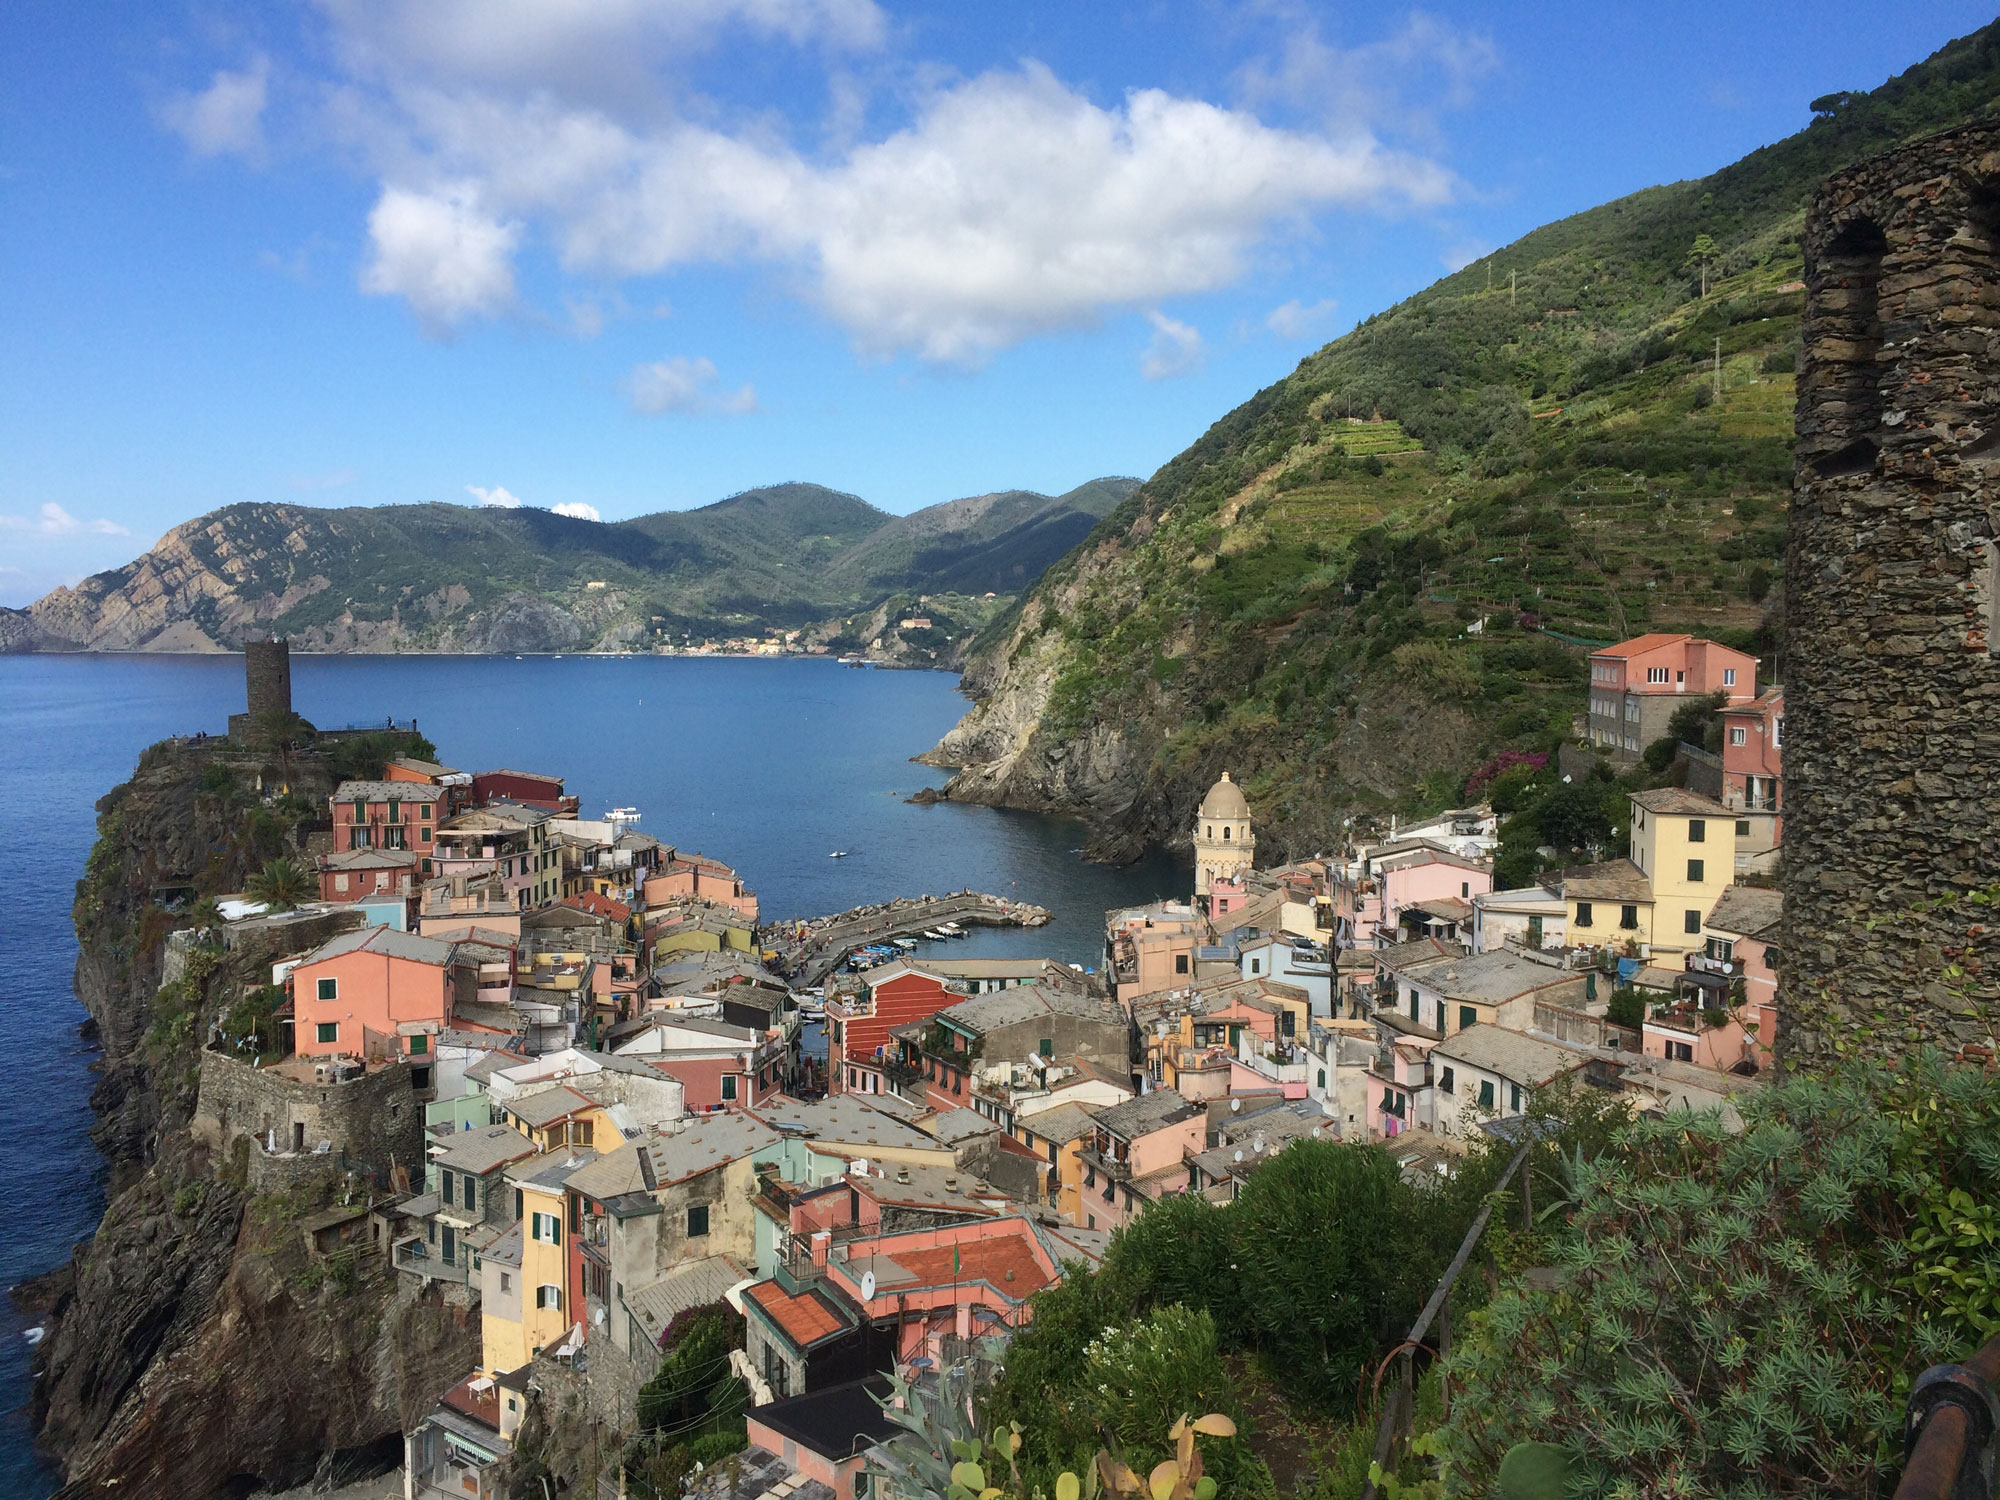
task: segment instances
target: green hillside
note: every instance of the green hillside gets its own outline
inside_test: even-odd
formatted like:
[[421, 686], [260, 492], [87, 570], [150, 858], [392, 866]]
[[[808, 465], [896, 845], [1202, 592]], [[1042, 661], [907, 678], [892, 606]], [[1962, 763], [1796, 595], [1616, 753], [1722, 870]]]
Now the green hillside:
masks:
[[[145, 556], [47, 596], [25, 611], [0, 611], [0, 649], [205, 649], [280, 630], [307, 649], [523, 651], [642, 646], [655, 641], [718, 638], [842, 619], [907, 594], [1019, 595], [1138, 483], [1108, 478], [1056, 498], [1022, 491], [947, 502], [896, 518], [852, 495], [801, 482], [754, 489], [701, 508], [605, 523], [538, 510], [433, 505], [336, 508], [250, 503], [228, 506], [176, 528]], [[984, 620], [993, 608], [971, 603], [963, 613]]]
[[[935, 758], [968, 767], [959, 795], [1080, 811], [1096, 820], [1106, 853], [1173, 836], [1202, 788], [1226, 765], [1243, 780], [1278, 849], [1324, 846], [1354, 809], [1442, 801], [1483, 758], [1503, 748], [1547, 748], [1584, 708], [1585, 646], [1655, 629], [1692, 629], [1748, 646], [1773, 664], [1789, 476], [1793, 365], [1802, 304], [1799, 235], [1809, 194], [1829, 170], [1987, 110], [2000, 98], [2000, 27], [1987, 27], [1873, 91], [1818, 99], [1808, 128], [1704, 179], [1646, 190], [1544, 227], [1368, 321], [1229, 414], [1133, 494], [990, 635], [970, 680], [985, 698]], [[1077, 779], [1086, 746], [1101, 770]], [[1039, 719], [1025, 754], [1017, 730]]]

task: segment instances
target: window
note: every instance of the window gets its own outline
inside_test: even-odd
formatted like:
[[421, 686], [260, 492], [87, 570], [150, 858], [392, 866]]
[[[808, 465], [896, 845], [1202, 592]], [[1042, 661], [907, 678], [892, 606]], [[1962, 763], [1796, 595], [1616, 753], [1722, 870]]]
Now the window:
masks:
[[1455, 1093], [1455, 1069], [1448, 1065], [1443, 1068], [1439, 1086], [1442, 1092], [1449, 1094]]
[[1669, 680], [1669, 670], [1665, 667], [1648, 667], [1646, 678], [1648, 684], [1666, 684]]
[[446, 1169], [441, 1172], [441, 1199], [444, 1204], [449, 1205], [454, 1202], [455, 1186], [455, 1174], [452, 1170]]
[[1323, 1091], [1327, 1085], [1327, 1074], [1324, 1068], [1317, 1069], [1317, 1087]]
[[1665, 1050], [1667, 1059], [1684, 1062], [1693, 1062], [1693, 1049], [1691, 1044], [1669, 1040], [1665, 1044]]
[[509, 1273], [503, 1270], [498, 1273], [499, 1279], [499, 1289], [503, 1294], [511, 1291], [511, 1282]]
[[1690, 819], [1688, 826], [1688, 838], [1690, 842], [1705, 842], [1705, 819]]
[[339, 1035], [339, 1028], [338, 1023], [330, 1022], [321, 1022], [316, 1024], [316, 1039], [319, 1044], [332, 1044], [337, 1043]]
[[738, 1096], [738, 1076], [734, 1074], [724, 1074], [721, 1080], [721, 1098], [725, 1101], [735, 1101]]
[[1223, 841], [1231, 841], [1233, 830], [1231, 825], [1225, 824], [1223, 828]]
[[1189, 955], [1184, 953], [1175, 955], [1175, 970], [1177, 974], [1187, 974], [1189, 970]]
[[1733, 725], [1728, 731], [1728, 743], [1732, 746], [1743, 746], [1747, 744], [1747, 728]]
[[1722, 679], [1724, 687], [1732, 687], [1736, 685], [1737, 671], [1733, 668], [1724, 668], [1722, 675]]
[[1495, 1106], [1495, 1097], [1494, 1084], [1492, 1080], [1481, 1080], [1478, 1098], [1479, 1107], [1486, 1110], [1493, 1110]]
[[541, 1309], [561, 1310], [562, 1305], [562, 1293], [560, 1287], [552, 1284], [543, 1284], [537, 1287], [536, 1298], [536, 1308]]
[[1461, 1006], [1459, 1012], [1459, 1024], [1461, 1031], [1478, 1023], [1479, 1019], [1476, 1008], [1469, 1006]]
[[1748, 837], [1751, 832], [1750, 820], [1742, 819], [1736, 821], [1736, 833], [1738, 837]]
[[1593, 925], [1593, 907], [1591, 902], [1579, 901], [1576, 907], [1576, 915], [1575, 922], [1578, 927], [1587, 928]]
[[469, 1210], [474, 1210], [478, 1207], [477, 1200], [478, 1179], [471, 1175], [465, 1175], [462, 1180], [462, 1190], [464, 1207]]
[[431, 1069], [427, 1067], [414, 1067], [411, 1071], [411, 1086], [413, 1090], [425, 1090], [431, 1087]]
[[1418, 991], [1413, 987], [1408, 993], [1408, 1003], [1411, 1020], [1420, 1020], [1420, 1001]]
[[514, 1194], [514, 1205], [513, 1218], [518, 1221], [522, 1217], [524, 1209], [524, 1191], [516, 1187]]
[[1252, 975], [1256, 975], [1261, 974], [1261, 960], [1253, 957], [1250, 961], [1250, 970]]
[[1509, 1083], [1510, 1113], [1519, 1114], [1522, 1109], [1522, 1090], [1518, 1084]]
[[687, 1208], [686, 1221], [686, 1233], [689, 1238], [705, 1236], [709, 1233], [709, 1207], [705, 1205], [694, 1205]]
[[1639, 927], [1637, 904], [1622, 904], [1620, 910], [1620, 928], [1626, 930], [1635, 930]]
[[1039, 1038], [1037, 1046], [1038, 1055], [1043, 1058], [1053, 1058], [1053, 1038]]
[[1461, 882], [1461, 898], [1468, 898], [1470, 894], [1469, 889], [1469, 882]]
[[1782, 715], [1773, 718], [1771, 742], [1773, 746], [1781, 745], [1784, 720]]
[[531, 1217], [531, 1238], [538, 1242], [554, 1245], [560, 1245], [560, 1221], [559, 1216], [537, 1212]]
[[321, 978], [316, 981], [316, 998], [321, 1001], [335, 1001], [338, 997], [337, 978]]
[[1702, 883], [1705, 878], [1705, 862], [1700, 859], [1690, 859], [1687, 864], [1687, 878], [1690, 883]]
[[429, 1051], [430, 1040], [428, 1034], [416, 1034], [409, 1038], [409, 1053], [414, 1056], [427, 1055]]
[[1684, 919], [1684, 932], [1688, 934], [1699, 934], [1702, 927], [1702, 913], [1696, 909], [1690, 909], [1685, 912]]

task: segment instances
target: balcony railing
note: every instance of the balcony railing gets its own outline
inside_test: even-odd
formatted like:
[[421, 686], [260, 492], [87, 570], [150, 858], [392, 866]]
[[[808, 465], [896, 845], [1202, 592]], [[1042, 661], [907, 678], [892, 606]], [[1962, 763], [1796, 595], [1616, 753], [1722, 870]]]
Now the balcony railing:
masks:
[[399, 1242], [394, 1249], [394, 1263], [398, 1270], [410, 1271], [427, 1279], [446, 1283], [467, 1284], [469, 1280], [469, 1267], [467, 1263], [447, 1261], [433, 1253], [425, 1241], [420, 1238]]

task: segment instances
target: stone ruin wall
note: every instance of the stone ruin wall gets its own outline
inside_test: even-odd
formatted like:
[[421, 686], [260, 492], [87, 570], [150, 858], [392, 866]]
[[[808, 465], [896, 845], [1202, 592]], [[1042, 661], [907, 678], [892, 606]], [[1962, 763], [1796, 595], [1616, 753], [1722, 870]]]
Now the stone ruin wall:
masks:
[[1813, 201], [1804, 236], [1807, 295], [1798, 378], [1796, 466], [1786, 573], [1787, 823], [1784, 853], [1783, 1019], [1777, 1044], [1781, 1068], [1830, 1061], [1838, 1048], [1887, 1057], [1930, 1043], [1967, 1058], [1990, 1057], [2000, 1013], [2000, 959], [1989, 930], [2000, 914], [1965, 905], [1964, 893], [2000, 882], [2000, 661], [1995, 658], [1996, 535], [2000, 535], [2000, 126], [1983, 122], [1924, 139], [1831, 177]]
[[[394, 1164], [409, 1168], [413, 1184], [423, 1179], [423, 1104], [412, 1089], [407, 1065], [392, 1065], [341, 1083], [299, 1084], [270, 1068], [257, 1068], [212, 1050], [201, 1053], [198, 1101], [191, 1130], [219, 1154], [225, 1154], [237, 1139], [249, 1138], [251, 1189], [265, 1192], [341, 1164], [369, 1171], [385, 1183]], [[304, 1125], [305, 1152], [292, 1153], [293, 1125]], [[275, 1134], [276, 1152], [267, 1152], [262, 1144], [268, 1132]], [[321, 1141], [331, 1144], [329, 1154], [315, 1153]]]

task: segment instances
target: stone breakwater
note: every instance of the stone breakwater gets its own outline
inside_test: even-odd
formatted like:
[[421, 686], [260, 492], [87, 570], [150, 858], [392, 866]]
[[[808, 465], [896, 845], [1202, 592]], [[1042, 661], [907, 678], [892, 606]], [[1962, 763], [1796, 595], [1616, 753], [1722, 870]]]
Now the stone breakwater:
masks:
[[2000, 880], [2000, 661], [1995, 655], [2000, 512], [2000, 127], [1984, 122], [1931, 136], [1832, 176], [1812, 202], [1804, 237], [1807, 295], [1798, 378], [1796, 467], [1787, 556], [1784, 1027], [1778, 1042], [1780, 1065], [1811, 1065], [1844, 1050], [1890, 1056], [1927, 1043], [1964, 1057], [1991, 1057], [2000, 1010], [2000, 954], [1993, 953], [1993, 911], [1963, 898]]
[[984, 893], [964, 891], [941, 896], [901, 897], [884, 904], [865, 906], [798, 925], [782, 924], [766, 930], [765, 943], [779, 954], [773, 966], [788, 978], [805, 985], [819, 984], [857, 948], [899, 937], [913, 937], [946, 921], [967, 925], [1038, 927], [1050, 921], [1051, 913], [1043, 907]]

